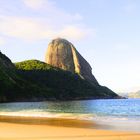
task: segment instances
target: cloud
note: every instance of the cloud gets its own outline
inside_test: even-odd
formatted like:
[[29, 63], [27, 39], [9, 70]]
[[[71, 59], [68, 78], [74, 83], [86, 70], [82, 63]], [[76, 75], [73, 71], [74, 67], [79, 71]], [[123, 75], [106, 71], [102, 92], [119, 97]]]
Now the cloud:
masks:
[[[43, 5], [48, 3], [48, 1], [46, 0], [23, 0], [23, 3], [28, 7], [34, 9], [40, 9]], [[49, 2], [49, 4], [50, 4], [50, 3]]]
[[52, 24], [46, 20], [39, 18], [33, 18], [21, 17], [23, 18], [15, 17], [7, 17], [1, 16], [0, 19], [0, 30], [1, 34], [2, 34], [9, 37], [13, 37], [26, 40], [29, 41], [35, 41], [45, 39], [51, 39], [57, 37], [61, 37], [74, 40], [78, 40], [83, 38], [89, 34], [92, 30], [78, 24], [72, 24], [62, 25]]
[[[72, 13], [72, 14], [63, 10], [63, 9], [59, 8], [53, 0], [21, 0], [24, 10], [28, 10], [25, 8], [30, 8], [30, 11], [28, 15], [27, 14], [23, 16], [5, 16], [7, 15], [0, 16], [0, 33], [5, 36], [12, 37], [28, 41], [35, 41], [47, 39], [52, 39], [57, 37], [61, 37], [73, 40], [79, 40], [92, 35], [95, 36], [95, 30], [84, 25], [83, 21], [83, 17], [77, 12], [78, 13]], [[33, 15], [35, 11], [36, 15]]]
[[89, 32], [89, 30], [87, 29], [81, 29], [83, 28], [79, 29], [81, 28], [74, 26], [70, 25], [72, 26], [65, 26], [67, 27], [63, 28], [63, 30], [61, 30], [58, 34], [58, 36], [69, 38], [70, 38], [73, 39], [71, 38], [79, 39], [84, 38]]
[[83, 20], [82, 14], [81, 16], [79, 13], [75, 13], [71, 14], [58, 7], [54, 1], [52, 0], [22, 0], [24, 5], [29, 8], [31, 8], [31, 9], [43, 14], [45, 13], [45, 15], [43, 16], [50, 18], [50, 19], [54, 19], [55, 18], [58, 22], [60, 19], [61, 17], [61, 20], [65, 22], [68, 21], [76, 21]]
[[[10, 17], [0, 17], [1, 22], [0, 23], [0, 30], [1, 34], [6, 35], [10, 37], [14, 37], [26, 40], [34, 40], [38, 39], [39, 40], [44, 38], [42, 38], [42, 34], [46, 29], [45, 30], [39, 21], [35, 19], [29, 18]], [[48, 27], [49, 30], [51, 28], [47, 25], [45, 25]], [[48, 29], [47, 31], [49, 31]]]
[[[52, 32], [51, 40], [53, 38], [60, 37], [69, 39], [74, 40], [78, 40], [82, 39], [86, 37], [91, 33], [92, 33], [93, 30], [87, 28], [81, 27], [77, 25], [69, 25], [65, 26], [61, 29], [57, 31], [54, 30], [54, 32]], [[95, 30], [94, 33], [92, 34], [95, 34]]]

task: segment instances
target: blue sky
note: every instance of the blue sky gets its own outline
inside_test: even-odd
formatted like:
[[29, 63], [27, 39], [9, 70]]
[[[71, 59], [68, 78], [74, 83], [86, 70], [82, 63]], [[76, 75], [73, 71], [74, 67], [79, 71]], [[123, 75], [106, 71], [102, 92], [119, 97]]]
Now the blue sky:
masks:
[[91, 65], [93, 69], [93, 73], [101, 85], [105, 85], [117, 92], [128, 91], [134, 91], [140, 89], [140, 54], [139, 56], [140, 48], [140, 0], [68, 0], [13, 0], [15, 1], [7, 0], [0, 0], [0, 50], [8, 56], [13, 62], [22, 61], [28, 59], [38, 59], [44, 61], [44, 58], [48, 43], [54, 38], [58, 37], [62, 37], [67, 39], [73, 43], [77, 49]]

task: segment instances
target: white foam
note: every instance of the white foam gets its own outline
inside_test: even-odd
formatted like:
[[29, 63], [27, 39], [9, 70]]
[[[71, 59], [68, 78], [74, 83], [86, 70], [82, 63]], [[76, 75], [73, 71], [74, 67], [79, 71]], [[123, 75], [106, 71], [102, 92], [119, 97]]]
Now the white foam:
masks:
[[43, 112], [33, 112], [27, 111], [25, 112], [22, 111], [18, 112], [0, 112], [0, 116], [10, 116], [15, 117], [13, 116], [18, 117], [35, 117], [46, 118], [44, 117], [49, 118], [65, 118], [74, 119], [87, 120], [91, 120], [93, 117], [93, 113], [92, 115], [90, 114], [82, 114], [66, 113], [59, 113]]

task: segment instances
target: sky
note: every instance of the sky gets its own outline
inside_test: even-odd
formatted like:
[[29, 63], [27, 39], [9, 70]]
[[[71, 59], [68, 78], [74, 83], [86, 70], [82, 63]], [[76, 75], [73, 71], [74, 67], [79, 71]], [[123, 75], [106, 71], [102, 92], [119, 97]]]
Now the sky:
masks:
[[17, 62], [29, 59], [36, 59], [44, 61], [48, 43], [53, 39], [59, 37], [64, 38], [68, 40], [73, 43], [76, 48], [81, 54], [90, 64], [92, 67], [92, 71], [94, 75], [100, 84], [108, 87], [116, 92], [127, 92], [140, 90], [140, 20], [140, 0], [68, 0], [0, 0], [0, 50], [10, 58], [13, 62]]

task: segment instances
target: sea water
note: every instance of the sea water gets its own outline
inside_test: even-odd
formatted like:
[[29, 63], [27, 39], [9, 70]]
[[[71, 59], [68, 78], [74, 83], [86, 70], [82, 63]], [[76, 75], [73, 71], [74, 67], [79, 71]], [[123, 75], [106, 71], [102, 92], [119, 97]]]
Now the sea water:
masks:
[[107, 99], [105, 100], [92, 100], [72, 101], [55, 101], [35, 102], [27, 102], [7, 103], [1, 103], [0, 106], [0, 116], [8, 116], [37, 117], [41, 119], [41, 117], [45, 118], [65, 118], [70, 119], [89, 120], [95, 122], [101, 126], [107, 126], [105, 127], [99, 127], [99, 129], [106, 128], [104, 129], [118, 130], [131, 131], [135, 131], [140, 132], [140, 99]]

